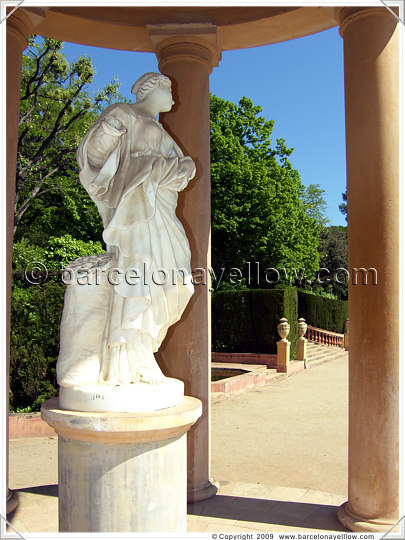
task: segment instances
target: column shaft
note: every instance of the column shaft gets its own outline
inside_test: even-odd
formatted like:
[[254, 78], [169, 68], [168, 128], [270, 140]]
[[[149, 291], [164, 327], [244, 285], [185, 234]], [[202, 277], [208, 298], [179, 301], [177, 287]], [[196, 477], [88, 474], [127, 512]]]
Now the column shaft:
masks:
[[[22, 59], [22, 54], [27, 44], [26, 39], [33, 29], [33, 24], [23, 10], [19, 9], [8, 18], [6, 24], [6, 55], [7, 69], [6, 92], [6, 123], [7, 127], [6, 144], [6, 193], [7, 197], [6, 214], [6, 248], [7, 252], [6, 271], [6, 286], [7, 294], [6, 320], [7, 336], [6, 347], [7, 385], [9, 377], [9, 347], [10, 343], [9, 336], [11, 300], [11, 276], [12, 258], [14, 215], [15, 185], [19, 111]], [[11, 512], [17, 506], [17, 499], [8, 489], [8, 447], [7, 450], [7, 513]], [[8, 441], [8, 420], [6, 426]]]
[[[398, 518], [398, 457], [399, 309], [398, 297], [399, 289], [399, 227], [398, 200], [399, 190], [398, 32], [396, 19], [384, 8], [344, 8], [341, 13], [341, 31], [344, 41], [347, 162], [349, 267], [350, 274], [349, 297], [350, 341], [349, 380], [349, 502], [339, 510], [339, 519], [352, 530], [387, 530]], [[368, 272], [367, 285], [363, 285], [362, 272], [355, 278], [355, 268], [376, 268], [377, 278]]]
[[[183, 43], [170, 45], [158, 51], [159, 69], [172, 80], [173, 96], [176, 103], [171, 112], [163, 115], [161, 119], [164, 126], [179, 144], [185, 155], [191, 156], [196, 164], [197, 172], [195, 177], [184, 192], [180, 193], [177, 214], [184, 227], [190, 243], [192, 271], [200, 267], [207, 274], [210, 266], [210, 152], [209, 77], [212, 67], [209, 62], [210, 51], [199, 44]], [[188, 501], [202, 500], [215, 494], [217, 490], [210, 482], [210, 382], [211, 328], [209, 276], [207, 275], [204, 283], [195, 285], [195, 292], [181, 320], [171, 328], [160, 350], [158, 358], [165, 375], [181, 379], [185, 384], [185, 393], [201, 400], [203, 404], [203, 415], [197, 424], [190, 429], [188, 436]]]

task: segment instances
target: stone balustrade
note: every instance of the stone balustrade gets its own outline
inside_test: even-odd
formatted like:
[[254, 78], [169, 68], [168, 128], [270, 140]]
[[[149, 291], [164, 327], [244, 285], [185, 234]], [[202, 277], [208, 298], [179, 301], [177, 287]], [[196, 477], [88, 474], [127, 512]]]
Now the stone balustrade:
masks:
[[332, 346], [342, 346], [344, 339], [344, 334], [337, 333], [322, 329], [318, 328], [308, 325], [307, 334], [307, 339], [312, 342], [319, 343]]

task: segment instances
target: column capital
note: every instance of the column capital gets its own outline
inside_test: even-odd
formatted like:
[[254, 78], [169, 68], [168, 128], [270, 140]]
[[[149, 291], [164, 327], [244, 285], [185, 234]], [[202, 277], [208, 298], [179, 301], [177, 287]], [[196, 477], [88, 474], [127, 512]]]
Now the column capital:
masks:
[[148, 25], [147, 28], [159, 62], [159, 69], [164, 69], [164, 65], [171, 61], [188, 60], [199, 62], [207, 66], [210, 72], [218, 65], [221, 58], [220, 35], [219, 30], [216, 26], [204, 23], [202, 24], [184, 24], [180, 28], [176, 25], [164, 24], [160, 25]]
[[391, 12], [385, 7], [343, 7], [341, 8], [335, 8], [337, 17], [340, 23], [339, 32], [342, 37], [344, 37], [344, 33], [348, 26], [355, 21], [358, 21], [367, 17], [377, 15], [383, 17], [388, 17], [392, 18], [395, 23], [397, 22], [395, 18]]
[[46, 14], [47, 8], [18, 8], [8, 17], [6, 22], [8, 35], [12, 35], [18, 39], [21, 45], [23, 50], [27, 47], [27, 37], [32, 33], [35, 27], [42, 21]]

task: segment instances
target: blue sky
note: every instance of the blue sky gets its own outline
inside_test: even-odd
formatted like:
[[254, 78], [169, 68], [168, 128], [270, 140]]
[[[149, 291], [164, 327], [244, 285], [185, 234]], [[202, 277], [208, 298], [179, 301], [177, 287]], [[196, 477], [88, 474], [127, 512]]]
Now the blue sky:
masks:
[[[345, 217], [339, 212], [338, 205], [343, 201], [341, 196], [346, 184], [344, 117], [343, 46], [337, 27], [320, 33], [277, 44], [241, 50], [223, 52], [221, 63], [213, 70], [210, 80], [210, 90], [221, 98], [236, 102], [243, 96], [250, 98], [254, 104], [262, 107], [264, 116], [275, 121], [273, 139], [284, 138], [288, 147], [295, 148], [290, 160], [299, 173], [304, 184], [319, 184], [325, 191], [324, 197], [327, 203], [327, 213], [332, 225], [346, 225]], [[139, 76], [148, 71], [158, 71], [155, 54], [111, 50], [66, 43], [63, 51], [70, 61], [83, 54], [90, 55], [97, 70], [93, 85], [101, 88], [116, 75], [121, 82], [120, 93], [131, 99], [130, 87]]]

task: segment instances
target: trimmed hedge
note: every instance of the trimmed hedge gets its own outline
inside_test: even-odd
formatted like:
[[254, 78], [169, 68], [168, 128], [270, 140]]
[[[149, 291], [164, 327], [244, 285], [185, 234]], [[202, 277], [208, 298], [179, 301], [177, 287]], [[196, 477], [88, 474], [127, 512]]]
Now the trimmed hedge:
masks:
[[238, 291], [223, 291], [212, 294], [212, 350], [216, 352], [238, 352], [275, 354], [277, 350], [276, 342], [280, 339], [277, 330], [277, 325], [280, 318], [286, 317], [290, 324], [290, 331], [288, 339], [291, 343], [291, 358], [295, 359], [296, 344], [298, 335], [297, 322], [298, 318], [302, 317], [306, 319], [307, 324], [320, 328], [340, 333], [344, 333], [344, 324], [348, 316], [348, 302], [319, 296], [297, 290], [293, 287], [282, 289], [269, 290], [257, 289]]
[[291, 343], [291, 358], [295, 357], [297, 337], [298, 299], [297, 291], [293, 286], [283, 289], [268, 290], [258, 289], [239, 291], [223, 291], [215, 293], [212, 297], [212, 347], [214, 351], [264, 353], [273, 354], [277, 352], [276, 342], [280, 339], [276, 328], [280, 318], [286, 317], [291, 325], [291, 329], [288, 338]]
[[326, 298], [307, 293], [303, 291], [298, 291], [298, 307], [299, 317], [305, 318], [307, 324], [319, 328], [340, 333], [344, 333], [344, 324], [348, 316], [348, 302], [340, 300]]
[[56, 364], [59, 348], [59, 330], [63, 304], [65, 285], [51, 280], [41, 285], [33, 285], [15, 279], [12, 288], [10, 346], [10, 410], [14, 412], [26, 412], [39, 411], [42, 403], [46, 400], [57, 395], [58, 391], [56, 379]]

